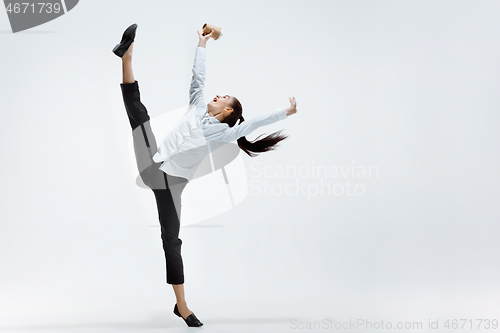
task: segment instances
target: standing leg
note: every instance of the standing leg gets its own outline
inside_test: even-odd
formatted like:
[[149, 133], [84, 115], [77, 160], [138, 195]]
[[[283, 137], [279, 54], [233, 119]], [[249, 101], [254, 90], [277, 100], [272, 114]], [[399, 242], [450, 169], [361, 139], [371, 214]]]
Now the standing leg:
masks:
[[174, 292], [176, 297], [178, 309], [179, 309], [179, 312], [184, 319], [185, 319], [193, 312], [189, 310], [189, 309], [185, 300], [184, 286], [185, 285], [182, 284], [178, 285], [173, 285]]
[[181, 209], [181, 198], [182, 192], [187, 182], [178, 182], [183, 178], [166, 175], [168, 179], [168, 184], [178, 183], [170, 186], [168, 190], [153, 190], [156, 198], [161, 228], [161, 234], [166, 261], [167, 269], [167, 283], [172, 285], [176, 298], [179, 311], [182, 317], [186, 319], [192, 312], [188, 308], [184, 292], [184, 276], [181, 252], [182, 241], [179, 237]]
[[183, 318], [187, 318], [192, 313], [187, 306], [184, 293], [184, 278], [181, 251], [182, 240], [178, 237], [180, 229], [181, 195], [184, 188], [187, 183], [187, 179], [168, 175], [159, 169], [161, 163], [156, 163], [151, 159], [157, 153], [157, 146], [155, 138], [150, 126], [150, 118], [145, 107], [140, 100], [140, 94], [138, 84], [134, 77], [132, 67], [132, 53], [134, 42], [122, 58], [123, 81], [121, 85], [123, 97], [126, 109], [133, 132], [134, 149], [139, 172], [144, 183], [152, 189], [156, 199], [161, 229], [161, 236], [166, 259], [167, 277], [167, 283], [172, 285], [176, 298], [179, 311]]
[[153, 190], [156, 199], [159, 219], [161, 228], [161, 235], [166, 263], [166, 280], [168, 284], [184, 284], [183, 263], [181, 253], [182, 240], [178, 237], [180, 229], [180, 223], [170, 188], [165, 190]]

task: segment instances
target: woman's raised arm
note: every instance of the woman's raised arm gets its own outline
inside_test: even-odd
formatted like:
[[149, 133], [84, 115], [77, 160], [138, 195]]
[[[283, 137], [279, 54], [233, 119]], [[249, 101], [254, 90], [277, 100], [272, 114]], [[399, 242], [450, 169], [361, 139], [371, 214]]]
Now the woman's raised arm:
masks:
[[195, 58], [192, 70], [193, 75], [192, 78], [189, 93], [189, 104], [192, 105], [193, 104], [204, 103], [203, 97], [203, 93], [205, 78], [206, 69], [205, 64], [206, 43], [208, 39], [212, 36], [212, 32], [204, 36], [198, 31], [199, 38], [199, 42], [198, 46], [196, 50]]

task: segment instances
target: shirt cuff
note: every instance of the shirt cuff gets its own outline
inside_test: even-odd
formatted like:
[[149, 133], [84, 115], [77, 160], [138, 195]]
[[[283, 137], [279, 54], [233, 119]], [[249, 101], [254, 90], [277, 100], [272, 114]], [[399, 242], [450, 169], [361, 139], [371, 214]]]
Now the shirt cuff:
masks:
[[278, 117], [279, 120], [283, 120], [287, 118], [286, 109], [279, 109], [281, 110], [277, 110], [276, 113]]

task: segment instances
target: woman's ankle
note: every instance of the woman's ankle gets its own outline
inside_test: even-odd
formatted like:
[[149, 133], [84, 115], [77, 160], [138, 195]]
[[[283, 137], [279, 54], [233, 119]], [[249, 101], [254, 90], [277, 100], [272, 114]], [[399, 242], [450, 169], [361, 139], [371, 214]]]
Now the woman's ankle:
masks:
[[128, 49], [123, 56], [124, 59], [125, 57], [130, 60], [131, 60], [133, 51], [134, 42], [132, 42]]

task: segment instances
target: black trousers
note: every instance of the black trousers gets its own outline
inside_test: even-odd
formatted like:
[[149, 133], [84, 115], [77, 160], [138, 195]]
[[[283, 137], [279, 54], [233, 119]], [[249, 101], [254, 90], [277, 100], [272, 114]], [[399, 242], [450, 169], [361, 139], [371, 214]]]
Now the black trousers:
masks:
[[132, 83], [120, 84], [124, 102], [132, 131], [135, 155], [139, 172], [142, 180], [154, 193], [156, 200], [161, 231], [161, 236], [166, 262], [166, 280], [168, 284], [184, 284], [184, 278], [183, 263], [181, 253], [182, 240], [178, 237], [180, 229], [181, 197], [182, 192], [188, 180], [184, 178], [167, 174], [159, 169], [161, 163], [155, 163], [152, 158], [157, 153], [157, 143], [150, 125], [150, 118], [145, 107], [141, 102], [138, 81]]

